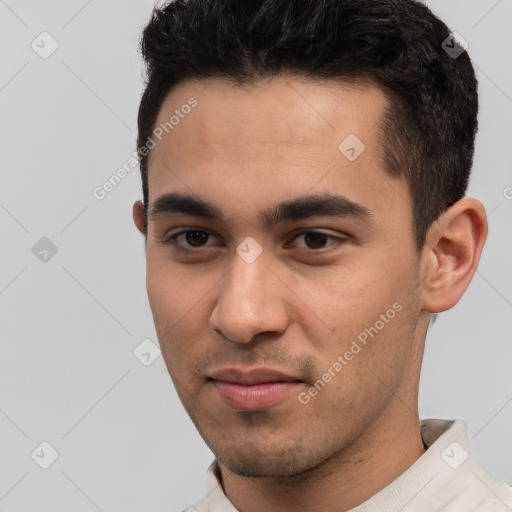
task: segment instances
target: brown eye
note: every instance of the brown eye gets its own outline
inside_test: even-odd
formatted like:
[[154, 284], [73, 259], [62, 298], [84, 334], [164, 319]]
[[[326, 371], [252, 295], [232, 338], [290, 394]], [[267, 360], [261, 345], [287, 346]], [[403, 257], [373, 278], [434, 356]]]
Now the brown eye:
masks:
[[329, 236], [323, 233], [311, 232], [305, 234], [305, 242], [308, 248], [314, 249], [318, 249], [323, 247], [328, 240]]
[[[322, 232], [312, 231], [309, 231], [298, 234], [295, 240], [303, 240], [302, 244], [297, 244], [297, 247], [308, 250], [312, 251], [319, 251], [330, 246], [335, 244], [337, 242], [343, 242], [344, 239]], [[335, 242], [328, 243], [330, 239]]]
[[209, 234], [203, 231], [188, 231], [184, 233], [186, 241], [190, 246], [195, 247], [199, 247], [203, 246], [203, 244], [207, 242], [209, 238]]
[[217, 237], [206, 231], [197, 229], [190, 229], [188, 230], [183, 230], [165, 238], [164, 241], [167, 244], [172, 244], [176, 250], [192, 251], [195, 249], [212, 246], [212, 243], [208, 243], [212, 238], [214, 239]]

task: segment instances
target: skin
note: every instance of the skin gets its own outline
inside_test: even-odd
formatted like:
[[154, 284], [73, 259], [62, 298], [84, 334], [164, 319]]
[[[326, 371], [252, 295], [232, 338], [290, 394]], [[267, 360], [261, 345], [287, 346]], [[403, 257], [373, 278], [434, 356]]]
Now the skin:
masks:
[[[421, 438], [417, 403], [420, 370], [430, 313], [445, 311], [457, 303], [472, 279], [488, 232], [484, 206], [474, 198], [464, 198], [446, 210], [431, 227], [421, 254], [414, 247], [411, 198], [405, 180], [385, 174], [379, 137], [379, 122], [389, 103], [381, 89], [371, 83], [324, 82], [289, 75], [240, 87], [220, 79], [182, 82], [169, 93], [159, 113], [157, 125], [166, 120], [192, 96], [199, 104], [156, 144], [149, 157], [149, 217], [146, 243], [148, 295], [164, 359], [184, 407], [219, 461], [224, 491], [237, 509], [243, 512], [348, 510], [366, 501], [411, 466], [426, 451]], [[224, 405], [208, 378], [212, 371], [227, 367], [252, 368], [263, 366], [283, 371], [301, 381], [296, 392], [275, 406], [260, 411], [242, 411]], [[373, 213], [371, 225], [354, 218], [318, 216], [265, 228], [258, 223], [258, 212], [279, 202], [317, 193], [338, 193], [364, 206]], [[360, 332], [370, 327], [397, 302], [403, 307], [307, 405], [299, 402], [297, 392], [306, 392], [349, 348]], [[168, 192], [189, 193], [220, 207], [224, 221], [210, 220], [184, 214], [151, 216], [152, 204]], [[367, 149], [352, 163], [337, 148], [349, 134], [356, 134]], [[247, 236], [257, 241], [264, 251], [253, 263], [247, 263], [235, 250]], [[180, 236], [176, 243], [189, 251], [179, 252], [163, 239], [186, 228], [207, 231], [209, 239]], [[145, 215], [140, 200], [133, 207], [134, 222], [141, 232]], [[309, 239], [306, 233], [312, 230], [342, 239]]]

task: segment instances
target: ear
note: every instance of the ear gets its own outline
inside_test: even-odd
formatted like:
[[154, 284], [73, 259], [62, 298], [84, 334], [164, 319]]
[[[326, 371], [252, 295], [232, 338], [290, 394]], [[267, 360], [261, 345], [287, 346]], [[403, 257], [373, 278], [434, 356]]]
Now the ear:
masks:
[[422, 309], [429, 312], [434, 313], [445, 311], [456, 305], [470, 284], [478, 265], [488, 231], [487, 219], [484, 207], [481, 202], [473, 198], [462, 198], [442, 213], [428, 231], [422, 255], [424, 262], [422, 302]]
[[140, 232], [145, 235], [145, 231], [144, 227], [145, 221], [145, 214], [143, 202], [139, 200], [134, 203], [132, 212], [133, 218], [135, 225]]

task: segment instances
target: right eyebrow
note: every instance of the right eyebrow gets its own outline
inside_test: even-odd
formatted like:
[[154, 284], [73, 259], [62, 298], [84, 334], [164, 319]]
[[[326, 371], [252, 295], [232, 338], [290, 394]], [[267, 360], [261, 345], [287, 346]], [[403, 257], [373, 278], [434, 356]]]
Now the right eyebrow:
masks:
[[209, 202], [190, 195], [175, 193], [168, 193], [158, 198], [150, 208], [149, 217], [152, 219], [163, 216], [182, 214], [183, 215], [189, 215], [214, 220], [222, 220], [222, 212], [218, 207]]

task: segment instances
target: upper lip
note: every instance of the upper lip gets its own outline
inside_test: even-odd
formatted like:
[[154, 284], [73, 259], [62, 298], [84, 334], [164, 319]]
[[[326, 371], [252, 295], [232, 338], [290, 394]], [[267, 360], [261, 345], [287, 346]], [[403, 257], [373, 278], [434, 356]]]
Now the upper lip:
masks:
[[267, 368], [256, 368], [248, 370], [242, 370], [235, 368], [226, 368], [214, 372], [209, 376], [212, 379], [245, 385], [249, 385], [274, 382], [300, 382], [300, 380], [294, 377], [273, 369]]

